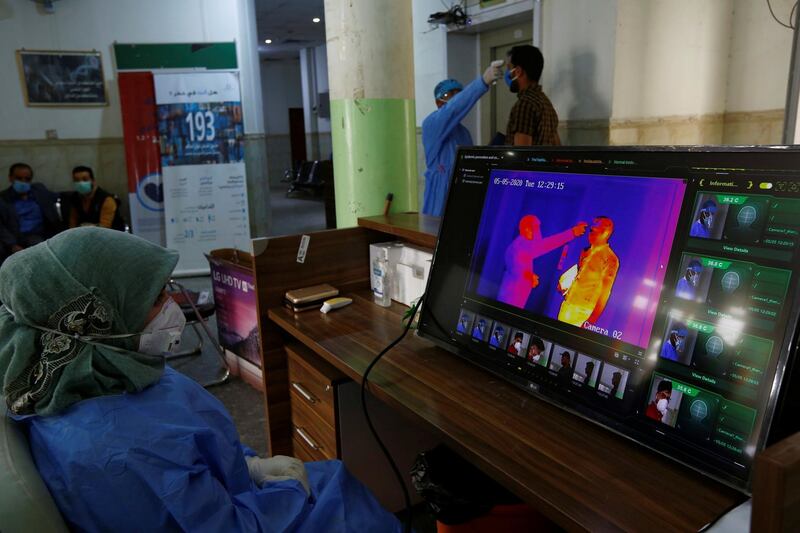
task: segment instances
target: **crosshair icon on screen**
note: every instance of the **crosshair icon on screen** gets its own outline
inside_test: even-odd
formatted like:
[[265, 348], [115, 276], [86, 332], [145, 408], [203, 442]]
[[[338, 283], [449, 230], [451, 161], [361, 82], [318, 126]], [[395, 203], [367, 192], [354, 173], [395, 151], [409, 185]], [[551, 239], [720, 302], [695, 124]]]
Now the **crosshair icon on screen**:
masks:
[[724, 274], [721, 280], [721, 285], [724, 291], [728, 293], [732, 293], [739, 288], [741, 280], [739, 274], [736, 272], [728, 272]]
[[737, 216], [737, 220], [739, 224], [745, 227], [749, 227], [751, 225], [756, 221], [757, 217], [757, 210], [752, 206], [744, 206], [739, 212]]
[[699, 421], [704, 420], [708, 415], [708, 405], [703, 401], [698, 399], [693, 401], [690, 407], [690, 413], [693, 418]]
[[717, 357], [723, 352], [724, 348], [724, 344], [722, 340], [719, 336], [711, 336], [706, 342], [706, 350], [707, 354], [713, 357]]

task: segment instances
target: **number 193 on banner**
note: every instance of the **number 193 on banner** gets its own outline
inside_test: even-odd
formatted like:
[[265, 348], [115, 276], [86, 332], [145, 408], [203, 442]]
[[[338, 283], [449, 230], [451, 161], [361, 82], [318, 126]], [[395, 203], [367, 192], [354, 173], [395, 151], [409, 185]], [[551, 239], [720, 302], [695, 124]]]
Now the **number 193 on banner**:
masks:
[[221, 164], [242, 162], [244, 158], [244, 143], [240, 102], [204, 102], [198, 103], [166, 104], [158, 107], [162, 154], [162, 167], [172, 166], [204, 164]]

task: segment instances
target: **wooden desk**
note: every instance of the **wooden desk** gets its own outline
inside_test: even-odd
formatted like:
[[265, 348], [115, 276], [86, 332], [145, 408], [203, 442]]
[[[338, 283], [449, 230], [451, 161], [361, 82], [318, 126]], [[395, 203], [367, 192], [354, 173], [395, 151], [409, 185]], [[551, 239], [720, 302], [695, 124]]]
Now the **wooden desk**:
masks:
[[[370, 377], [370, 390], [378, 399], [440, 435], [445, 442], [477, 466], [566, 529], [600, 531], [697, 530], [743, 498], [739, 493], [619, 436], [531, 396], [425, 340], [410, 334], [375, 367]], [[271, 453], [287, 453], [288, 431], [284, 400], [287, 395], [281, 342], [298, 342], [351, 378], [358, 381], [372, 358], [402, 332], [401, 317], [406, 308], [397, 304], [385, 309], [373, 304], [368, 281], [368, 243], [387, 241], [409, 228], [387, 230], [381, 217], [374, 217], [362, 227], [313, 234], [305, 264], [294, 263], [300, 236], [272, 239], [261, 251], [256, 247], [256, 280], [265, 362], [265, 384]], [[325, 281], [340, 287], [342, 294], [353, 298], [355, 304], [327, 315], [315, 312], [295, 314], [279, 305], [284, 290], [309, 285]], [[771, 512], [769, 500], [762, 498], [755, 503]], [[418, 243], [430, 237], [417, 235], [413, 240]], [[799, 467], [782, 457], [781, 463]]]
[[[410, 335], [375, 367], [370, 378], [371, 392], [384, 402], [439, 431], [447, 443], [486, 472], [567, 529], [608, 530], [643, 530], [653, 526], [683, 531], [697, 530], [742, 497], [738, 494], [614, 434], [526, 394], [424, 340]], [[367, 288], [349, 293], [355, 304], [330, 315], [311, 313], [296, 315], [282, 308], [272, 309], [268, 315], [276, 324], [354, 380], [359, 380], [372, 358], [401, 333], [401, 305], [386, 309], [374, 305]]]
[[358, 222], [360, 226], [395, 236], [404, 241], [431, 249], [435, 248], [441, 221], [439, 217], [432, 216], [415, 213], [396, 213], [387, 215], [360, 218]]

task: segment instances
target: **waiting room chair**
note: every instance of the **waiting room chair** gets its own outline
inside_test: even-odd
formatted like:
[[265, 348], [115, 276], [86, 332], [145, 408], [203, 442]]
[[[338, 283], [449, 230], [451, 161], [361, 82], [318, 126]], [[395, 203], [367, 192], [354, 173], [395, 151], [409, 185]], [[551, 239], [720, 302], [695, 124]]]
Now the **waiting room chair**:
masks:
[[215, 313], [216, 308], [214, 302], [198, 303], [199, 296], [197, 292], [188, 290], [181, 284], [173, 279], [168, 282], [168, 293], [181, 308], [186, 319], [186, 325], [191, 327], [199, 342], [192, 348], [183, 350], [167, 356], [167, 360], [176, 359], [200, 355], [204, 344], [202, 332], [197, 328], [199, 324], [218, 355], [222, 366], [222, 372], [219, 378], [201, 384], [205, 387], [226, 383], [230, 376], [230, 371], [225, 358], [224, 350], [215, 339], [206, 321]]

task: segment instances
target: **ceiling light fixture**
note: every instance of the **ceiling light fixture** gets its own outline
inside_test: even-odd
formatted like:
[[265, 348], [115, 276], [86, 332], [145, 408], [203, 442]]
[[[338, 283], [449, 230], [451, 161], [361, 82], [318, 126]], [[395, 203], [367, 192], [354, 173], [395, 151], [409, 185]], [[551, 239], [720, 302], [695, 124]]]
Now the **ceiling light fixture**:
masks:
[[271, 39], [267, 39], [264, 41], [266, 45], [267, 43], [268, 45], [272, 43], [272, 40]]
[[313, 23], [317, 23], [321, 22], [321, 19], [318, 17], [314, 17], [312, 20]]

